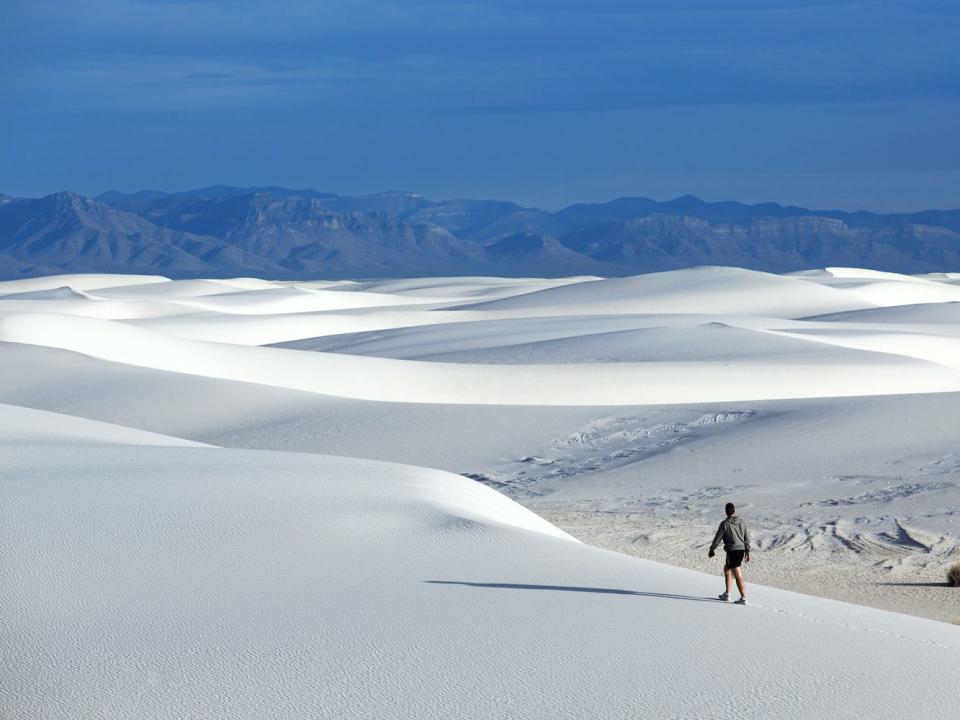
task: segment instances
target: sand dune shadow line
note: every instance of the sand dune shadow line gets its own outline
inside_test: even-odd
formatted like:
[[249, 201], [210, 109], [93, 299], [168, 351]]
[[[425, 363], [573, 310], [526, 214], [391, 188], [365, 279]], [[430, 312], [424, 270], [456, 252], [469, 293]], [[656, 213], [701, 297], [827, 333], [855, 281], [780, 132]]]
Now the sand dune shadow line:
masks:
[[486, 583], [462, 581], [432, 580], [426, 580], [425, 583], [447, 585], [456, 585], [483, 588], [559, 591], [623, 595], [706, 602], [718, 602], [715, 598], [622, 589], [573, 586], [509, 583]]

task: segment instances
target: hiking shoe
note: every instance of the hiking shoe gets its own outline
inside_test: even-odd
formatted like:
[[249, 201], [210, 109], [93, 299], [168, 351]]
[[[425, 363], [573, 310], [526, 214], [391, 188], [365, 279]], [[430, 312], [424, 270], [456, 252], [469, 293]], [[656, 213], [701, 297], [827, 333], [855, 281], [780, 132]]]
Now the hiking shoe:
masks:
[[735, 600], [735, 604], [744, 605], [744, 606], [748, 604], [746, 597], [742, 597], [736, 601]]
[[730, 600], [729, 595], [729, 593], [725, 592], [718, 596], [718, 599], [722, 601], [727, 602]]

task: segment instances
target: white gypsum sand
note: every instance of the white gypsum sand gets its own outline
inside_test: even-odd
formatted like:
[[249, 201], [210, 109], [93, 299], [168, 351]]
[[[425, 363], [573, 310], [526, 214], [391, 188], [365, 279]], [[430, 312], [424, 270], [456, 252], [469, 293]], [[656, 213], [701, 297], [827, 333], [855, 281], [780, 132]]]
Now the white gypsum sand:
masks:
[[[626, 279], [441, 278], [332, 283], [72, 276], [0, 283], [0, 508], [4, 675], [0, 679], [0, 715], [15, 717], [465, 717], [954, 717], [960, 628], [898, 613], [960, 620], [960, 592], [939, 585], [945, 564], [958, 557], [960, 315], [952, 276], [908, 277], [846, 268], [783, 276], [726, 268], [702, 268]], [[809, 594], [751, 585], [752, 608], [715, 603], [719, 566], [705, 558], [707, 543], [728, 498], [752, 521], [758, 545], [747, 579]], [[558, 527], [585, 541], [667, 563], [656, 564], [579, 544]], [[811, 593], [897, 610], [893, 613], [819, 599]], [[744, 660], [736, 669], [723, 662], [734, 639]]]

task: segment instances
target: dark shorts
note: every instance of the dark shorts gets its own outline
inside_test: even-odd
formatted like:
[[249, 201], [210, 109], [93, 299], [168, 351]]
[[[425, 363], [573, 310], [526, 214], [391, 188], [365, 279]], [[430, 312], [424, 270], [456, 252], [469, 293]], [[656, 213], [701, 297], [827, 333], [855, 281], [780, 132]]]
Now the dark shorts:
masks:
[[741, 566], [746, 552], [742, 550], [726, 551], [726, 567], [731, 569], [736, 568]]

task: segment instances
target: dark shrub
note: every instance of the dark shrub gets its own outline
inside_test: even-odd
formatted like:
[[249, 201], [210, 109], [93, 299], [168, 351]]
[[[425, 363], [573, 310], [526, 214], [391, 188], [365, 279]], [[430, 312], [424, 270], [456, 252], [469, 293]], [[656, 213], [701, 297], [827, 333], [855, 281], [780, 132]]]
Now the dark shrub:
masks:
[[953, 587], [960, 587], [960, 560], [951, 566], [947, 571], [947, 584]]

